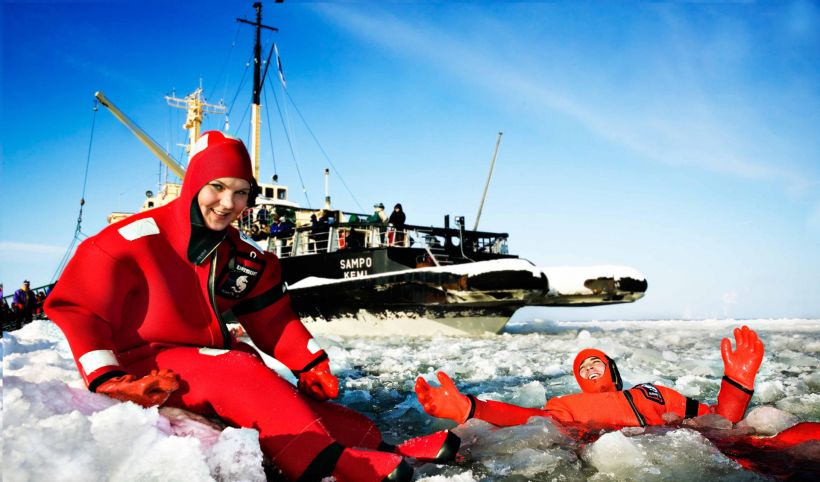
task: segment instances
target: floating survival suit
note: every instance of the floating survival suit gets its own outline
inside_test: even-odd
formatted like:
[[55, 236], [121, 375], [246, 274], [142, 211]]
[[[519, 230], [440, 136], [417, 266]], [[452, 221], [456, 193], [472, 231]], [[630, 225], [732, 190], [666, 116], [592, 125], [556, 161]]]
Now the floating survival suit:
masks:
[[[628, 426], [660, 425], [715, 412], [735, 423], [742, 419], [753, 391], [726, 375], [723, 379], [717, 405], [711, 408], [668, 387], [647, 383], [641, 384], [627, 390], [622, 390], [623, 383], [615, 362], [599, 349], [584, 349], [575, 357], [572, 370], [583, 392], [551, 398], [543, 408], [528, 408], [497, 401], [483, 401], [471, 395], [462, 395], [445, 373], [439, 372], [440, 388], [433, 388], [422, 378], [417, 379], [416, 392], [422, 406], [431, 415], [452, 419], [460, 423], [470, 418], [477, 418], [499, 426], [523, 425], [532, 416], [548, 416], [564, 423], [579, 423], [595, 428], [616, 429]], [[737, 353], [728, 352], [727, 372], [733, 366], [743, 377], [746, 384], [752, 386], [763, 348], [755, 333], [745, 327], [743, 331], [737, 329], [735, 335], [739, 342]], [[589, 357], [596, 357], [605, 364], [601, 377], [586, 379], [580, 375], [580, 365]], [[753, 358], [755, 362], [737, 369], [735, 359], [747, 360]], [[755, 348], [748, 350], [753, 356], [744, 351], [747, 346]]]
[[820, 422], [801, 422], [771, 437], [764, 437], [744, 435], [734, 435], [724, 436], [719, 429], [703, 433], [719, 450], [745, 468], [782, 480], [820, 480]]
[[[163, 206], [131, 216], [107, 227], [81, 244], [46, 303], [46, 312], [65, 334], [82, 377], [91, 392], [109, 382], [172, 372], [180, 379], [166, 404], [202, 414], [219, 416], [231, 425], [258, 429], [261, 448], [291, 480], [318, 480], [333, 474], [339, 481], [406, 480], [413, 474], [401, 455], [433, 459], [454, 456], [459, 443], [447, 431], [434, 434], [424, 442], [396, 447], [386, 445], [373, 421], [343, 406], [309, 399], [264, 364], [260, 356], [251, 346], [235, 341], [226, 324], [239, 322], [258, 349], [284, 363], [297, 377], [329, 362], [327, 356], [292, 310], [277, 257], [260, 248], [231, 225], [221, 232], [207, 228], [197, 197], [201, 189], [216, 178], [241, 178], [255, 186], [247, 151], [240, 141], [207, 131], [197, 142], [178, 198]], [[350, 447], [392, 451], [355, 450]]]
[[[623, 383], [615, 362], [602, 351], [594, 349], [584, 349], [577, 355], [573, 364], [573, 372], [583, 392], [551, 398], [542, 409], [520, 407], [502, 402], [485, 401], [469, 396], [473, 409], [472, 416], [500, 426], [524, 424], [531, 416], [549, 416], [561, 422], [578, 422], [598, 428], [618, 428], [629, 426], [661, 425], [674, 418], [683, 419], [711, 413], [710, 407], [669, 388], [649, 383], [641, 384], [627, 390], [622, 390]], [[596, 357], [604, 362], [605, 369], [602, 377], [587, 379], [580, 376], [580, 364], [589, 357]]]
[[[551, 417], [562, 423], [557, 426], [569, 436], [589, 442], [596, 440], [601, 429], [612, 430], [630, 426], [664, 425], [678, 422], [682, 419], [716, 413], [735, 423], [741, 420], [751, 398], [754, 379], [763, 357], [763, 344], [752, 330], [745, 326], [734, 330], [737, 348], [733, 352], [729, 338], [721, 340], [721, 349], [724, 365], [724, 374], [716, 406], [708, 406], [666, 387], [645, 382], [625, 391], [616, 363], [600, 350], [584, 349], [574, 359], [573, 372], [583, 392], [549, 399], [543, 408], [528, 408], [496, 401], [483, 401], [471, 395], [463, 395], [445, 372], [437, 372], [440, 387], [432, 387], [422, 376], [417, 379], [415, 388], [419, 401], [426, 412], [437, 417], [448, 418], [462, 424], [472, 417], [500, 426], [524, 425], [531, 417], [542, 416]], [[814, 479], [820, 474], [817, 462], [820, 445], [820, 422], [803, 422], [773, 437], [740, 436], [724, 435], [720, 430], [705, 434], [727, 455], [745, 467], [772, 475]], [[585, 378], [580, 375], [581, 364], [591, 357], [599, 358], [604, 367], [600, 377]], [[772, 472], [771, 466], [780, 467]]]

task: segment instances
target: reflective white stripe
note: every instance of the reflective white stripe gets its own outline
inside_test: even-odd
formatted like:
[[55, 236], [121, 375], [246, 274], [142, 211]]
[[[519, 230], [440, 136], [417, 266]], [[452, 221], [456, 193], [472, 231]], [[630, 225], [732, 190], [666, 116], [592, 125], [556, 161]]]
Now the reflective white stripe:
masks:
[[101, 368], [109, 366], [119, 366], [119, 362], [114, 354], [111, 350], [94, 350], [96, 351], [87, 352], [79, 358], [79, 362], [86, 375], [90, 374]]
[[200, 353], [204, 355], [214, 356], [218, 356], [229, 352], [229, 350], [223, 349], [217, 349], [213, 348], [203, 347], [204, 348], [200, 348], [199, 353]]
[[208, 147], [209, 133], [206, 133], [197, 139], [194, 144], [191, 150], [190, 155], [191, 158]]
[[215, 145], [224, 139], [240, 140], [225, 133], [207, 132], [200, 136], [195, 142], [190, 153], [189, 158], [193, 158], [197, 154], [211, 146], [211, 135], [215, 138]]
[[140, 219], [118, 229], [118, 231], [126, 240], [131, 241], [138, 239], [145, 236], [159, 234], [159, 229], [154, 219], [149, 217], [149, 218]]
[[310, 339], [307, 345], [307, 348], [311, 354], [314, 354], [321, 350], [321, 348], [318, 343], [314, 339]]

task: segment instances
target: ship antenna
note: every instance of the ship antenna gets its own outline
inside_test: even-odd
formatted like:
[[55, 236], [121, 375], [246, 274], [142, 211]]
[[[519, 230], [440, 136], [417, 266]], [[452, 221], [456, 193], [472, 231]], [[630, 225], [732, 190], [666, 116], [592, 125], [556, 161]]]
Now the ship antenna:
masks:
[[329, 179], [330, 169], [325, 167], [324, 172], [325, 196], [325, 200], [324, 209], [328, 210], [331, 209], [331, 199], [329, 189]]
[[241, 18], [237, 18], [238, 22], [245, 23], [256, 27], [255, 35], [254, 56], [254, 69], [253, 90], [251, 120], [251, 127], [250, 152], [255, 178], [259, 180], [259, 158], [260, 130], [261, 119], [260, 116], [260, 101], [262, 86], [261, 69], [261, 29], [265, 28], [273, 31], [278, 32], [277, 28], [262, 24], [262, 2], [255, 2], [253, 5], [256, 11], [256, 21], [252, 22]]
[[493, 171], [503, 132], [499, 132], [492, 159], [490, 169], [486, 183], [484, 189], [476, 219], [473, 231], [477, 231], [478, 226], [484, 203], [487, 193]]

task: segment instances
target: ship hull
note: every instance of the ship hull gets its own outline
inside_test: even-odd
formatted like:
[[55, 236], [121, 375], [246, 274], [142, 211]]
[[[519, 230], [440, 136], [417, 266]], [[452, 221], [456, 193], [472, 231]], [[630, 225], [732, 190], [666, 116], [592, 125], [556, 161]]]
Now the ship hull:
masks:
[[[418, 332], [424, 334], [475, 334], [500, 332], [516, 310], [524, 306], [586, 306], [630, 302], [642, 298], [647, 284], [639, 275], [619, 276], [615, 269], [581, 268], [538, 268], [528, 261], [513, 257], [444, 266], [408, 268], [395, 257], [413, 254], [407, 249], [384, 248], [350, 253], [328, 253], [316, 256], [301, 256], [283, 260], [286, 279], [290, 269], [301, 269], [297, 273], [310, 273], [315, 276], [301, 279], [290, 286], [292, 305], [304, 320], [323, 321], [338, 325], [314, 329], [330, 332], [347, 332], [351, 321], [359, 321], [360, 333], [368, 333], [368, 324], [374, 325], [371, 331], [387, 334]], [[556, 277], [557, 285], [552, 287], [550, 277]], [[317, 272], [328, 277], [316, 276]]]

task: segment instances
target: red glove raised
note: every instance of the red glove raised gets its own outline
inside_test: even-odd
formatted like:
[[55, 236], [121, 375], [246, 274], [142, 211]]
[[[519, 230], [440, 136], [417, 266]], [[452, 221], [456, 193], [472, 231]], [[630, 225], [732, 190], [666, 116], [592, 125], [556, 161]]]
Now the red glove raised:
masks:
[[737, 383], [750, 390], [754, 390], [754, 381], [764, 355], [764, 345], [755, 332], [746, 326], [740, 328], [734, 328], [736, 347], [732, 352], [731, 342], [728, 338], [724, 338], [721, 343], [721, 352], [724, 363], [724, 375]]
[[134, 375], [126, 375], [110, 379], [103, 383], [96, 389], [96, 393], [102, 393], [112, 398], [123, 401], [130, 401], [147, 408], [165, 403], [172, 392], [179, 388], [178, 376], [169, 369], [158, 370], [152, 370], [150, 374], [136, 380]]
[[472, 404], [468, 397], [460, 393], [451, 379], [446, 373], [439, 371], [437, 377], [442, 387], [432, 387], [423, 377], [418, 377], [416, 381], [415, 388], [418, 400], [426, 412], [431, 415], [440, 418], [445, 418], [453, 420], [459, 423], [463, 423], [467, 420]]
[[330, 371], [329, 360], [324, 360], [308, 371], [304, 372], [299, 375], [297, 386], [302, 393], [311, 397], [319, 401], [325, 401], [329, 399], [335, 399], [338, 395], [338, 380]]

